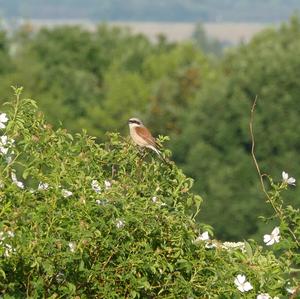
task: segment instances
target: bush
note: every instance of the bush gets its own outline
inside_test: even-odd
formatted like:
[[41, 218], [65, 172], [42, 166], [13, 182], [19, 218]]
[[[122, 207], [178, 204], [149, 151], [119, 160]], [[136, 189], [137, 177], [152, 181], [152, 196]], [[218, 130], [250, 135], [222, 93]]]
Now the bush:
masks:
[[[265, 252], [252, 241], [235, 244], [208, 240], [207, 229], [212, 236], [212, 230], [203, 224], [198, 224], [194, 220], [200, 210], [201, 198], [191, 193], [192, 180], [188, 178], [172, 163], [166, 164], [151, 153], [142, 154], [129, 141], [116, 134], [110, 135], [109, 142], [98, 144], [84, 132], [73, 136], [61, 128], [54, 130], [45, 121], [32, 99], [20, 99], [21, 89], [15, 89], [16, 100], [8, 105], [8, 121], [0, 114], [3, 133], [1, 138], [0, 243], [0, 290], [5, 298], [56, 298], [61, 297], [78, 298], [254, 298], [258, 293], [268, 292], [273, 296], [286, 293], [284, 276], [287, 268], [269, 251]], [[253, 289], [242, 293], [234, 282], [238, 274], [245, 274]], [[168, 156], [169, 152], [165, 150], [164, 155]]]

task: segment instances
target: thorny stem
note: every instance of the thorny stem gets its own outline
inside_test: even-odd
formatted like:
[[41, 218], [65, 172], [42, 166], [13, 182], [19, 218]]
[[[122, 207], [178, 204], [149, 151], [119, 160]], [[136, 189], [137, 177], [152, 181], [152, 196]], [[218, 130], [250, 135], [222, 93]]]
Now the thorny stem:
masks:
[[[261, 173], [261, 171], [255, 155], [255, 141], [253, 129], [254, 115], [255, 110], [258, 97], [256, 96], [251, 109], [250, 122], [249, 124], [251, 139], [252, 144], [251, 149], [251, 153], [257, 172], [259, 176], [262, 189], [268, 200], [271, 204], [277, 216], [281, 221], [283, 220], [282, 213], [274, 204], [274, 203], [272, 199], [266, 190], [263, 178], [263, 177], [267, 175]], [[288, 227], [288, 229], [290, 233], [293, 237], [298, 247], [300, 247], [300, 244], [297, 239], [293, 231]]]

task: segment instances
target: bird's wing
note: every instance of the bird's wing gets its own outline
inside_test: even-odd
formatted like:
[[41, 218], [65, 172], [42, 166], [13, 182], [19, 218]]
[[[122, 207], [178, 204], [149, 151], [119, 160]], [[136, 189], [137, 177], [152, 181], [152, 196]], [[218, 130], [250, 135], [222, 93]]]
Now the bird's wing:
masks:
[[151, 145], [155, 147], [156, 147], [157, 143], [156, 145], [156, 141], [155, 139], [150, 132], [146, 127], [136, 127], [135, 130], [136, 128], [136, 133], [142, 137], [144, 139]]

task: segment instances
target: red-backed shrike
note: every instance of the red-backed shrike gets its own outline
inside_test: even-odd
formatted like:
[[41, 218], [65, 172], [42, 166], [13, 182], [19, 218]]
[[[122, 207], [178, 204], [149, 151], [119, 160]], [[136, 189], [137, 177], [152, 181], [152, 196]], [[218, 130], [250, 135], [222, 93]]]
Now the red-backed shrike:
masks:
[[147, 128], [143, 125], [142, 121], [137, 118], [130, 118], [128, 121], [130, 131], [130, 135], [132, 139], [135, 143], [141, 147], [144, 147], [149, 148], [156, 152], [160, 157], [161, 155], [160, 151], [157, 148], [158, 145], [155, 139]]

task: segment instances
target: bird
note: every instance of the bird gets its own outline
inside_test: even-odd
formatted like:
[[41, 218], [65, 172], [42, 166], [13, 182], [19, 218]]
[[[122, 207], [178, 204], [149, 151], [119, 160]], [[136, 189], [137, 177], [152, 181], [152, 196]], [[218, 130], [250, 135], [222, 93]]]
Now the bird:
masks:
[[154, 151], [158, 155], [163, 158], [160, 151], [157, 149], [158, 145], [155, 138], [154, 138], [150, 132], [144, 125], [140, 119], [136, 118], [133, 117], [128, 120], [130, 135], [135, 144], [143, 148], [145, 147], [150, 149]]

